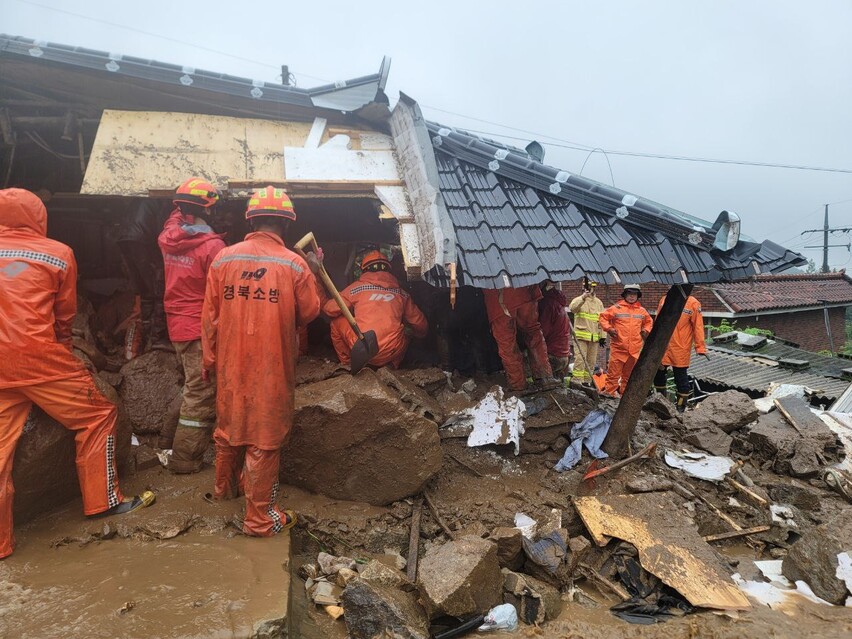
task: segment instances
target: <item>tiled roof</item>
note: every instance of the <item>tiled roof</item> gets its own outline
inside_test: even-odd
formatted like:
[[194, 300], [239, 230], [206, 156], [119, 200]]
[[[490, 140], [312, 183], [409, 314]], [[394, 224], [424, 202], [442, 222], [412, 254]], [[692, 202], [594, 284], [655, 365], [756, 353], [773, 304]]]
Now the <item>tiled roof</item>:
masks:
[[[537, 283], [547, 278], [557, 281], [573, 280], [588, 275], [602, 282], [706, 283], [751, 277], [759, 272], [776, 272], [805, 262], [803, 257], [771, 242], [757, 243], [741, 239], [734, 249], [724, 252], [714, 248], [723, 219], [712, 225], [675, 210], [606, 185], [544, 165], [522, 151], [433, 123], [427, 123], [439, 174], [440, 189], [455, 231], [460, 270], [458, 282], [483, 288], [518, 287]], [[440, 286], [447, 283], [442, 273], [430, 272], [425, 277]]]
[[841, 395], [850, 385], [849, 381], [820, 376], [812, 372], [793, 370], [756, 358], [719, 352], [711, 347], [711, 357], [709, 361], [702, 357], [693, 356], [688, 372], [698, 380], [724, 387], [749, 392], [767, 392], [771, 383], [803, 385], [816, 391], [817, 397], [832, 401]]
[[735, 312], [757, 312], [765, 310], [820, 306], [826, 302], [830, 304], [852, 304], [852, 281], [842, 270], [838, 273], [783, 275], [764, 275], [755, 277], [747, 281], [722, 283], [716, 284], [712, 287]]

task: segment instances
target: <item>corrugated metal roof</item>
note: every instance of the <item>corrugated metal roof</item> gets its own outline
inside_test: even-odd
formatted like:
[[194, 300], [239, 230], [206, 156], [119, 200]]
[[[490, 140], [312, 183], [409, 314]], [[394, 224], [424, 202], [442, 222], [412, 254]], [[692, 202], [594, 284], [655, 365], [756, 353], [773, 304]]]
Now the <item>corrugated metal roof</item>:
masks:
[[758, 276], [748, 281], [717, 284], [712, 287], [735, 312], [758, 312], [764, 310], [821, 306], [825, 303], [834, 304], [852, 303], [852, 280], [843, 272], [822, 274], [778, 275]]
[[709, 348], [715, 351], [737, 355], [748, 356], [760, 356], [775, 361], [784, 359], [791, 360], [799, 360], [808, 362], [807, 371], [813, 374], [840, 379], [849, 375], [843, 370], [852, 368], [852, 360], [840, 357], [833, 357], [811, 352], [772, 340], [767, 340], [765, 344], [758, 348], [750, 348], [735, 341], [718, 344], [710, 344]]
[[[455, 230], [460, 267], [459, 283], [485, 288], [521, 287], [545, 280], [575, 280], [586, 274], [606, 283], [655, 281], [668, 284], [716, 282], [723, 279], [742, 279], [760, 272], [772, 272], [805, 262], [803, 257], [771, 242], [757, 243], [743, 240], [732, 250], [725, 253], [713, 248], [716, 230], [712, 225], [675, 210], [606, 185], [541, 164], [524, 152], [433, 123], [427, 123], [438, 168], [440, 189]], [[445, 274], [436, 268], [425, 277], [437, 285], [446, 285]]]
[[733, 389], [750, 392], [767, 392], [771, 383], [803, 385], [816, 391], [816, 395], [831, 402], [841, 395], [849, 386], [849, 382], [821, 376], [813, 373], [791, 370], [746, 356], [727, 354], [711, 348], [713, 352], [709, 361], [702, 357], [693, 357], [688, 372], [698, 380]]

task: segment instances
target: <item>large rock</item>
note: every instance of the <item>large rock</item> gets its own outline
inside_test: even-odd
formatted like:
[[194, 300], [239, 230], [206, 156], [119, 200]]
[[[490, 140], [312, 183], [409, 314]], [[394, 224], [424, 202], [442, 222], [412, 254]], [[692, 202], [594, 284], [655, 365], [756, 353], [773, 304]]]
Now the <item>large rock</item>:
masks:
[[746, 394], [734, 390], [724, 391], [710, 396], [698, 404], [694, 411], [685, 415], [685, 424], [690, 428], [700, 428], [715, 426], [726, 433], [730, 433], [756, 420], [759, 414], [753, 400]]
[[[76, 470], [74, 433], [48, 416], [39, 407], [34, 407], [28, 418], [15, 452], [13, 472], [13, 481], [15, 489], [14, 506], [15, 523], [23, 523], [42, 513], [77, 497], [80, 493]], [[94, 376], [95, 384], [104, 396], [118, 406], [118, 419], [116, 439], [116, 457], [120, 472], [124, 469], [130, 453], [132, 433], [128, 416], [115, 390], [97, 376]]]
[[838, 565], [838, 554], [842, 552], [852, 552], [852, 509], [845, 509], [831, 520], [809, 531], [792, 546], [788, 554], [783, 560], [782, 569], [784, 576], [793, 581], [803, 580], [810, 586], [816, 595], [836, 605], [842, 605], [847, 596], [846, 584], [835, 575]]
[[402, 591], [378, 581], [369, 581], [362, 579], [353, 579], [343, 591], [341, 602], [345, 612], [345, 622], [351, 639], [369, 639], [391, 637], [395, 639], [429, 639], [429, 620], [424, 609], [417, 601], [416, 594]]
[[749, 442], [753, 445], [756, 456], [768, 460], [774, 460], [773, 470], [777, 473], [790, 475], [796, 477], [807, 478], [816, 476], [827, 462], [832, 462], [838, 460], [838, 446], [836, 437], [832, 431], [821, 422], [815, 428], [809, 428], [803, 435], [796, 431], [777, 410], [759, 417], [758, 424], [749, 431]]
[[732, 437], [721, 429], [713, 426], [696, 429], [691, 429], [684, 435], [683, 440], [687, 443], [692, 445], [713, 455], [722, 456], [728, 456], [733, 441]]
[[503, 569], [504, 581], [504, 602], [514, 605], [518, 613], [519, 618], [527, 624], [538, 625], [546, 621], [557, 619], [563, 609], [559, 590], [553, 586], [530, 576]]
[[525, 558], [523, 550], [522, 537], [521, 532], [519, 528], [499, 527], [493, 530], [489, 537], [493, 541], [497, 544], [498, 552], [498, 561], [501, 568], [506, 568], [510, 570], [519, 570], [523, 565]]
[[162, 351], [150, 351], [132, 360], [122, 367], [123, 382], [121, 388], [121, 396], [129, 415], [134, 434], [150, 434], [159, 433], [163, 425], [168, 420], [169, 408], [176, 396], [181, 395], [182, 389], [183, 377], [179, 360], [176, 354]]
[[365, 369], [356, 376], [341, 376], [297, 388], [294, 425], [288, 443], [284, 446], [281, 478], [283, 482], [336, 498], [385, 505], [420, 492], [425, 483], [440, 470], [442, 454], [436, 423], [410, 412], [399, 401], [395, 393], [379, 382], [374, 372]]
[[429, 551], [421, 561], [418, 584], [423, 602], [432, 619], [443, 614], [459, 617], [485, 612], [502, 601], [503, 579], [498, 561], [497, 544], [474, 536], [466, 536]]

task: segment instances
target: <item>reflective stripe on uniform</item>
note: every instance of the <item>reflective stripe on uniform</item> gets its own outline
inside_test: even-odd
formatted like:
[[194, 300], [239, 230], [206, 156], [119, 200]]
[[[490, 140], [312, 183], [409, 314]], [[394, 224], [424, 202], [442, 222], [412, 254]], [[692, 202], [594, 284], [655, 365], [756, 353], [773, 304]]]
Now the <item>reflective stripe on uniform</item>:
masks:
[[599, 321], [599, 314], [596, 314], [579, 312], [575, 314], [575, 318], [586, 319], [595, 322]]
[[206, 427], [213, 426], [213, 421], [208, 421], [196, 420], [183, 417], [180, 417], [178, 421], [178, 425], [181, 426], [197, 428], [202, 428]]
[[587, 331], [575, 330], [575, 336], [578, 340], [591, 341], [596, 341], [600, 339], [600, 334]]
[[[627, 318], [636, 317], [629, 313], [617, 313], [613, 315], [615, 316], [613, 317], [620, 318]], [[640, 318], [643, 316], [639, 316]]]
[[581, 379], [587, 379], [591, 380], [593, 375], [589, 372], [584, 370], [577, 370], [575, 369], [572, 373], [572, 378]]
[[0, 258], [8, 258], [20, 260], [40, 262], [56, 267], [62, 270], [67, 270], [68, 266], [66, 262], [50, 254], [37, 252], [26, 250], [0, 250]]
[[271, 256], [240, 254], [229, 255], [219, 258], [214, 262], [213, 267], [217, 268], [225, 263], [236, 261], [269, 262], [284, 265], [289, 267], [298, 273], [302, 273], [303, 269], [300, 265], [288, 259]]

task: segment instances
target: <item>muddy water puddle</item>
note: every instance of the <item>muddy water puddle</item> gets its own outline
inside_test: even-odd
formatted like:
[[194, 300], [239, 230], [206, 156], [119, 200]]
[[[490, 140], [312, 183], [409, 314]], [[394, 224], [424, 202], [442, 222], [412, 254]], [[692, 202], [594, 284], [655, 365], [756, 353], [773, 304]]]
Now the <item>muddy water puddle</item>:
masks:
[[[92, 637], [233, 638], [254, 636], [265, 623], [268, 628], [285, 625], [289, 584], [289, 533], [266, 539], [255, 539], [236, 534], [236, 529], [225, 524], [241, 507], [241, 501], [212, 504], [203, 499], [212, 482], [212, 471], [177, 479], [154, 469], [129, 481], [126, 492], [150, 486], [159, 491], [156, 505], [130, 515], [92, 522], [81, 517], [79, 502], [19, 529], [16, 553], [0, 565], [0, 637]], [[96, 538], [105, 525], [119, 532], [108, 539]], [[180, 533], [188, 520], [194, 522], [190, 530]]]

